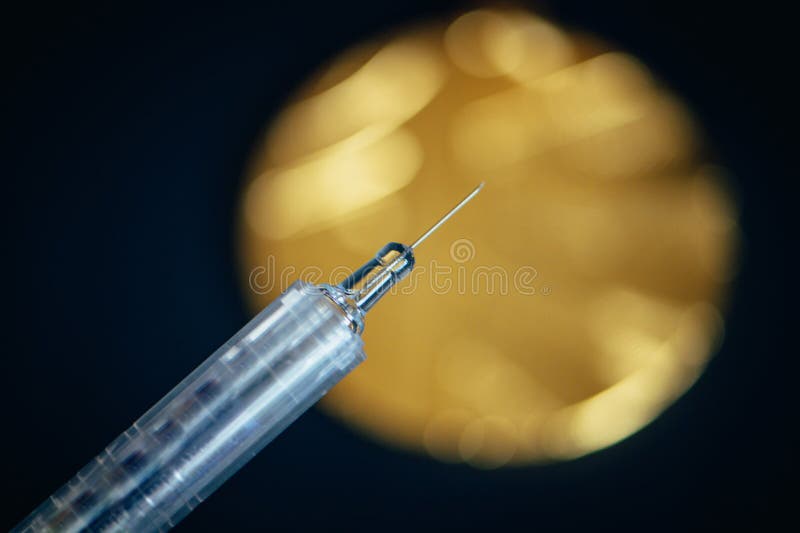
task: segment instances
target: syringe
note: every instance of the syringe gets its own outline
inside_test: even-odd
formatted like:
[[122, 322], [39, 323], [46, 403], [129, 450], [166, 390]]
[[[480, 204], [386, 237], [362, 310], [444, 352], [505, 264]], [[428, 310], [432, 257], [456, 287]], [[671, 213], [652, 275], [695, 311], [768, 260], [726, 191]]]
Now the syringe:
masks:
[[312, 285], [299, 280], [247, 324], [76, 475], [21, 522], [13, 531], [162, 531], [171, 528], [366, 358], [361, 337], [365, 315], [385, 293], [409, 274], [415, 265], [414, 250], [435, 230], [475, 196], [483, 186], [483, 182], [409, 246], [390, 241], [375, 256], [339, 285]]

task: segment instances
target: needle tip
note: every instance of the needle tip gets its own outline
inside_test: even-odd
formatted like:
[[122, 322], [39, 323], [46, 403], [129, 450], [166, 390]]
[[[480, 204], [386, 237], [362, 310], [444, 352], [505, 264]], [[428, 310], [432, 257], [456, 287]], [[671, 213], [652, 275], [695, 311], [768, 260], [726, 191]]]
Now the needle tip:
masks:
[[485, 184], [485, 181], [481, 181], [471, 192], [454, 207], [441, 218], [430, 228], [417, 239], [409, 248], [414, 249], [453, 215], [459, 210], [475, 196], [478, 194]]

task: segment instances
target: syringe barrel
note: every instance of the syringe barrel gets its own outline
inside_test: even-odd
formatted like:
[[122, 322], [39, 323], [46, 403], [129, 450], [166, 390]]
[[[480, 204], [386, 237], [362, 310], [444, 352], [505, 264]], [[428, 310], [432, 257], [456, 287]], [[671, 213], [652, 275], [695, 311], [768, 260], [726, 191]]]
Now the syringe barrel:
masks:
[[321, 289], [298, 281], [221, 347], [66, 484], [16, 527], [14, 531], [153, 531], [170, 529], [365, 358], [362, 339], [352, 330], [345, 314]]

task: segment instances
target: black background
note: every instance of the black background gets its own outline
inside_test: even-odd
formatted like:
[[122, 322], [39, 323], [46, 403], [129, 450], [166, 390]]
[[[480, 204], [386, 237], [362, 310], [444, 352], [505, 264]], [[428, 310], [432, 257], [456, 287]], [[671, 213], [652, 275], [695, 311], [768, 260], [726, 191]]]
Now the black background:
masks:
[[[148, 7], [141, 5], [42, 3], [2, 12], [2, 175], [4, 318], [2, 323], [3, 491], [1, 527], [10, 528], [77, 471], [247, 320], [234, 260], [236, 200], [246, 160], [264, 126], [303, 79], [345, 47], [430, 14], [452, 14], [475, 4], [444, 4], [413, 0], [400, 2], [286, 2], [278, 4]], [[438, 462], [376, 445], [312, 409], [180, 524], [183, 531], [321, 529], [373, 530], [464, 529], [534, 530], [774, 528], [790, 514], [787, 484], [797, 476], [797, 439], [792, 435], [796, 351], [787, 344], [788, 250], [796, 242], [787, 225], [794, 201], [788, 194], [788, 179], [797, 177], [789, 151], [791, 91], [783, 89], [795, 75], [794, 32], [776, 3], [570, 1], [545, 3], [543, 12], [568, 27], [585, 29], [639, 56], [690, 105], [714, 145], [716, 159], [731, 171], [744, 234], [742, 262], [729, 311], [724, 344], [699, 382], [652, 424], [614, 447], [566, 464], [488, 471]]]

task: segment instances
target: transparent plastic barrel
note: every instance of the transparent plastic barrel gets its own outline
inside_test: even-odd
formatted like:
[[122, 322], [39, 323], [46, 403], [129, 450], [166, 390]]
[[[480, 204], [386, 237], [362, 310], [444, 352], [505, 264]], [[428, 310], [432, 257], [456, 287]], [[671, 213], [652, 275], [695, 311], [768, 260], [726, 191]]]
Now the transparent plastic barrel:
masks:
[[153, 531], [170, 529], [365, 358], [362, 339], [351, 330], [343, 311], [318, 288], [298, 281], [219, 349], [67, 483], [26, 518], [14, 531]]

